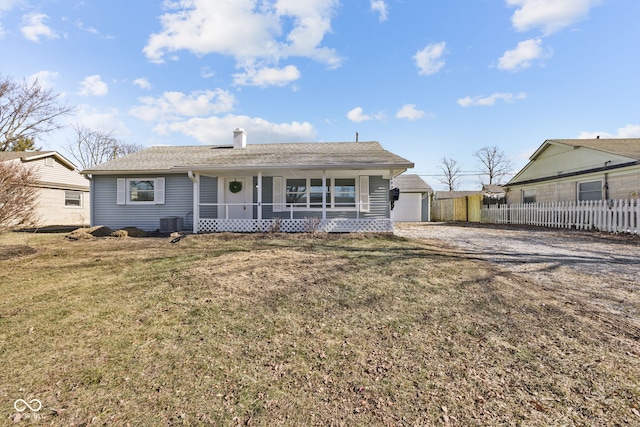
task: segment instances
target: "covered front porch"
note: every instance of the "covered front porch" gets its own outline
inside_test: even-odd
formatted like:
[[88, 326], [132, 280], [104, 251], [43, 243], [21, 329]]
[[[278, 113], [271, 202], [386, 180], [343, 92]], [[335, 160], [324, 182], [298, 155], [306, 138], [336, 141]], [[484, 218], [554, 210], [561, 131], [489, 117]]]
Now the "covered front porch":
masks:
[[240, 173], [204, 171], [200, 172], [189, 171], [194, 193], [193, 233], [238, 232], [280, 232], [293, 233], [316, 232], [393, 232], [393, 224], [390, 218], [389, 195], [389, 171], [378, 171], [379, 175], [364, 175], [355, 171], [292, 171], [281, 170], [277, 171], [238, 174]]

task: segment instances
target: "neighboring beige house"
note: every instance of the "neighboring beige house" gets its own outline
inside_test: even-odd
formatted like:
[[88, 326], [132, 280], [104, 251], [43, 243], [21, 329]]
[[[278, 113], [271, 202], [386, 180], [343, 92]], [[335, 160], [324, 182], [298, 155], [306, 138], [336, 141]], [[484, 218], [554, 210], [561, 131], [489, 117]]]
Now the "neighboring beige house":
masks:
[[530, 158], [530, 162], [507, 184], [507, 203], [523, 203], [596, 200], [610, 200], [636, 198], [640, 195], [640, 138], [614, 139], [597, 139], [568, 139], [546, 140]]
[[39, 226], [77, 226], [88, 225], [90, 220], [89, 180], [79, 173], [74, 164], [55, 151], [35, 151], [33, 152], [0, 152], [0, 161], [17, 162], [34, 169], [38, 176], [38, 186], [40, 190], [37, 212], [39, 219]]
[[423, 222], [430, 221], [430, 207], [433, 190], [421, 177], [415, 174], [402, 174], [392, 179], [392, 188], [399, 188], [399, 198], [394, 203], [391, 213], [391, 218], [393, 222]]

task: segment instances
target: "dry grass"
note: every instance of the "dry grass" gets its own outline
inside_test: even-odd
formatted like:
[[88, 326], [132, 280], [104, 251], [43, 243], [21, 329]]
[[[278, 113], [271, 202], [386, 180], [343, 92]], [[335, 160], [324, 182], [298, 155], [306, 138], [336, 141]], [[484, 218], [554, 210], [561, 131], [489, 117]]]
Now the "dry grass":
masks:
[[438, 242], [415, 242], [391, 236], [229, 235], [190, 236], [173, 245], [161, 238], [118, 239], [111, 237], [72, 241], [60, 235], [9, 235], [0, 235], [0, 244], [34, 247], [38, 252], [0, 261], [0, 420], [7, 423], [18, 418], [12, 404], [17, 399], [41, 399], [43, 422], [53, 425], [460, 425], [623, 425], [640, 423], [640, 394], [639, 333], [621, 320], [523, 279], [442, 247]]

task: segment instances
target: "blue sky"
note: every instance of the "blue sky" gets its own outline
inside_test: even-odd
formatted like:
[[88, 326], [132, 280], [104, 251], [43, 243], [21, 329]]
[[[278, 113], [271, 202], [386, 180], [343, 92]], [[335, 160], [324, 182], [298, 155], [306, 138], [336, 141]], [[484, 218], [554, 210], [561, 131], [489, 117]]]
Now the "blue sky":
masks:
[[[444, 189], [437, 176], [442, 157], [455, 159], [467, 173], [461, 189], [479, 188], [478, 163], [472, 153], [484, 146], [497, 145], [511, 160], [516, 171], [525, 165], [529, 156], [545, 139], [591, 137], [640, 137], [640, 25], [640, 0], [235, 0], [131, 1], [0, 0], [0, 74], [20, 80], [38, 77], [41, 84], [61, 94], [61, 98], [78, 107], [68, 123], [109, 131], [124, 142], [149, 145], [231, 144], [233, 128], [242, 127], [248, 132], [248, 143], [308, 141], [353, 141], [357, 131], [361, 141], [379, 140], [385, 148], [416, 163], [412, 173], [420, 174], [434, 189]], [[43, 137], [38, 145], [67, 154], [63, 147], [74, 135], [68, 130]]]

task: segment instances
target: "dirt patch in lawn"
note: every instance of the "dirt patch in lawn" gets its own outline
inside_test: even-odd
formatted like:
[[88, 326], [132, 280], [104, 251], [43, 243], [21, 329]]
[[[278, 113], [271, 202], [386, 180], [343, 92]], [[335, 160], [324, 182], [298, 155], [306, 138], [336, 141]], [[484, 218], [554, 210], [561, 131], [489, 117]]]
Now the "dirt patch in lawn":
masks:
[[12, 258], [19, 257], [36, 253], [38, 251], [34, 248], [29, 246], [21, 245], [0, 245], [0, 260], [7, 260]]

